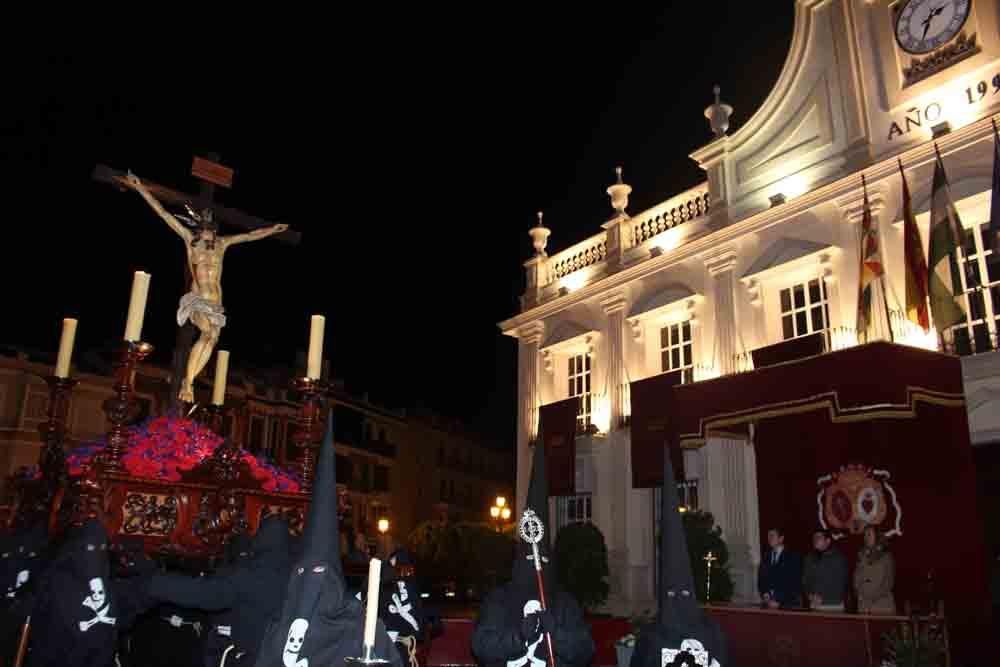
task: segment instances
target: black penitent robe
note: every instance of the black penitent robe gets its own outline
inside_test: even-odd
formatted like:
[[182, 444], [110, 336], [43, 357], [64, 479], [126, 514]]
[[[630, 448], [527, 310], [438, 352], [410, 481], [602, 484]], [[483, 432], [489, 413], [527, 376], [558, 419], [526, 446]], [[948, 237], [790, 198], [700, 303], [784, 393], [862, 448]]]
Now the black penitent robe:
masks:
[[[130, 640], [127, 644], [127, 653], [119, 651], [119, 659], [122, 667], [185, 667], [203, 664], [202, 656], [204, 629], [204, 613], [171, 605], [158, 605], [155, 609], [138, 620], [130, 634]], [[214, 664], [219, 665], [217, 659]]]
[[[343, 666], [346, 657], [363, 657], [364, 609], [359, 601], [347, 595], [341, 572], [324, 561], [307, 564], [301, 563], [295, 567], [289, 580], [282, 612], [277, 622], [270, 627], [261, 646], [255, 667], [318, 667], [328, 665]], [[376, 635], [374, 657], [389, 660], [393, 667], [402, 667], [400, 656], [387, 634], [383, 624], [379, 620]]]
[[[180, 575], [164, 574], [154, 575], [149, 588], [150, 595], [157, 600], [184, 607], [217, 613], [213, 619], [213, 627], [207, 629], [211, 641], [206, 640], [206, 648], [220, 656], [230, 644], [236, 647], [229, 654], [231, 659], [241, 656], [245, 664], [252, 664], [258, 647], [269, 621], [279, 611], [288, 576], [288, 529], [285, 520], [275, 518], [263, 521], [254, 540], [253, 556], [244, 564], [239, 564], [217, 576], [198, 578]], [[225, 626], [228, 633], [220, 637], [217, 629], [220, 625]]]
[[[548, 662], [548, 649], [544, 634], [535, 645], [528, 645], [519, 633], [526, 608], [529, 613], [538, 608], [538, 603], [512, 584], [494, 590], [482, 603], [479, 618], [472, 639], [472, 652], [484, 667], [544, 667]], [[578, 603], [570, 594], [558, 590], [547, 593], [547, 600], [555, 627], [552, 633], [552, 643], [556, 664], [560, 667], [589, 666], [595, 650], [589, 626]]]
[[4, 538], [0, 556], [0, 634], [0, 665], [13, 665], [23, 626], [34, 604], [38, 581], [43, 577], [49, 562], [47, 544], [48, 538], [45, 522], [40, 522], [31, 527]]
[[73, 531], [39, 584], [32, 611], [30, 645], [27, 663], [30, 667], [109, 667], [113, 665], [119, 636], [147, 606], [144, 581], [135, 579], [116, 581], [110, 578], [110, 564], [107, 551], [107, 535], [102, 525], [94, 519]]
[[[654, 667], [682, 665], [713, 667], [731, 667], [728, 656], [725, 637], [717, 625], [706, 619], [706, 623], [687, 632], [674, 628], [668, 629], [659, 623], [652, 623], [640, 629], [639, 636], [629, 667]], [[664, 662], [664, 650], [666, 650], [666, 662]]]

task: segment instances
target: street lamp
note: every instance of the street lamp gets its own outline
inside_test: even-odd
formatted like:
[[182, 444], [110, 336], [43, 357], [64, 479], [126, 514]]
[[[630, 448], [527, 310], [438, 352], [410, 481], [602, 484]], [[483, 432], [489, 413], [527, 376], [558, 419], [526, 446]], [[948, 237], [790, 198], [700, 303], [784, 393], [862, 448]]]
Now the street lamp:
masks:
[[496, 496], [495, 503], [490, 509], [490, 516], [496, 523], [496, 531], [501, 533], [501, 525], [510, 519], [511, 515], [511, 510], [507, 505], [505, 496]]

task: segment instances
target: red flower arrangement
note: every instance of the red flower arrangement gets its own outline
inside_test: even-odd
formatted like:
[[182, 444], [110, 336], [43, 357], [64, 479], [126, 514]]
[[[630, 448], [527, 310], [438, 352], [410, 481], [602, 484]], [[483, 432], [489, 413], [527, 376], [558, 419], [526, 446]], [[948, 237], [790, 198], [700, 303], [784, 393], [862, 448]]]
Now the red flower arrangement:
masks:
[[[121, 460], [126, 470], [134, 477], [179, 481], [182, 472], [191, 470], [209, 456], [223, 443], [223, 439], [207, 428], [191, 420], [174, 417], [161, 416], [149, 419], [129, 429], [128, 447]], [[300, 480], [294, 475], [280, 469], [265, 459], [242, 451], [242, 458], [249, 466], [254, 478], [262, 481], [265, 491], [294, 492], [300, 491]], [[104, 440], [84, 444], [74, 449], [66, 458], [70, 476], [82, 475], [94, 456], [103, 451], [106, 445]]]

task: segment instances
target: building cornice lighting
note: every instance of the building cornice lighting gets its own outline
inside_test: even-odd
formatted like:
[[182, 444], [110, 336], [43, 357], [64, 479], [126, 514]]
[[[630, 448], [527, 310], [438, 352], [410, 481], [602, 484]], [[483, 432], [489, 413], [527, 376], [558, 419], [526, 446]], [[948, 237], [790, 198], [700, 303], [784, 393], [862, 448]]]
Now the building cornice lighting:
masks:
[[778, 206], [786, 202], [786, 196], [782, 193], [779, 192], [769, 197], [770, 202], [772, 207]]
[[951, 132], [951, 126], [948, 121], [944, 121], [935, 125], [931, 127], [932, 134], [932, 138], [936, 139], [947, 134]]

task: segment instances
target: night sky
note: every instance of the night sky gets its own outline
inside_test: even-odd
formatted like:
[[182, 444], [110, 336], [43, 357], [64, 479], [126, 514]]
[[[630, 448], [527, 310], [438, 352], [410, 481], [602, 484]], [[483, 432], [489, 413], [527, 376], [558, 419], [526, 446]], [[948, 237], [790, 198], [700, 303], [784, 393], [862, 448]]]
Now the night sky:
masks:
[[611, 211], [605, 189], [619, 163], [634, 191], [629, 210], [635, 213], [704, 180], [701, 170], [686, 155], [712, 138], [703, 112], [716, 82], [735, 111], [731, 125], [736, 130], [759, 106], [779, 76], [792, 36], [793, 2], [779, 3], [668, 3], [623, 11], [606, 4], [546, 15], [502, 5], [458, 11], [421, 6], [402, 11], [372, 4], [370, 16], [339, 17], [334, 28], [307, 35], [308, 16], [288, 24], [211, 33], [211, 46], [195, 47], [196, 28], [168, 37], [141, 36], [130, 43], [96, 37], [84, 48], [61, 43], [22, 52], [18, 67], [7, 67], [0, 127], [0, 161], [6, 193], [3, 206], [3, 276], [7, 294], [0, 343], [50, 351], [54, 359], [62, 316], [80, 318], [76, 354], [121, 338], [133, 270], [143, 269], [153, 274], [143, 338], [159, 347], [156, 361], [168, 364], [183, 277], [183, 244], [134, 192], [122, 193], [90, 179], [98, 162], [192, 193], [198, 185], [190, 175], [191, 155], [216, 151], [236, 172], [234, 188], [219, 195], [222, 202], [303, 232], [298, 248], [270, 240], [229, 249], [222, 286], [229, 321], [220, 346], [232, 350], [232, 365], [291, 364], [307, 343], [310, 313], [328, 316], [326, 355], [349, 387], [395, 407], [420, 405], [459, 417], [503, 443], [513, 443], [516, 409], [516, 342], [500, 335], [495, 323], [515, 314], [531, 246], [527, 233], [538, 209], [545, 211], [552, 253], [597, 232]]

